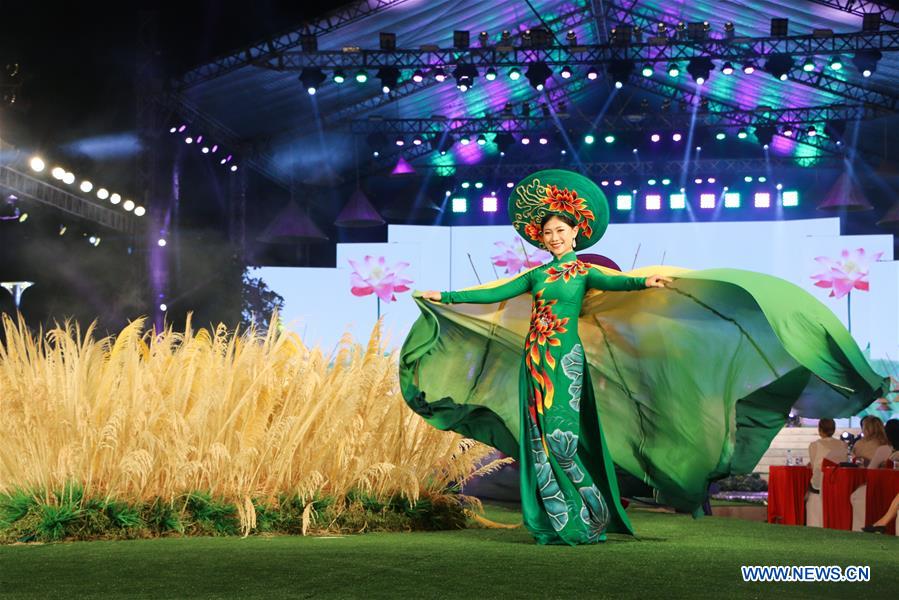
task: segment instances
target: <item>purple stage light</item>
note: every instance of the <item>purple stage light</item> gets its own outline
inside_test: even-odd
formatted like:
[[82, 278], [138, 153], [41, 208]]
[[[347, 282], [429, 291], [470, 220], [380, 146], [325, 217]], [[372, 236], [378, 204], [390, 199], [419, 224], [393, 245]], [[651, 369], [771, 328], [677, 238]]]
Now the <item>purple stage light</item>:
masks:
[[195, 142], [198, 144], [202, 143], [203, 137], [204, 136], [200, 135], [196, 137]]
[[672, 140], [675, 142], [677, 142], [681, 141], [682, 137], [682, 134], [678, 133], [674, 133], [672, 136]]
[[661, 210], [661, 196], [657, 194], [651, 194], [646, 196], [646, 210]]
[[656, 133], [655, 133], [651, 135], [651, 141], [655, 143], [660, 141], [660, 135]]
[[701, 184], [703, 181], [703, 179], [701, 178], [696, 178], [695, 180], [694, 178], [694, 183], [697, 184]]
[[188, 136], [184, 138], [184, 140], [186, 144], [192, 144], [194, 140], [193, 139], [192, 137]]
[[700, 208], [705, 209], [711, 209], [715, 208], [716, 196], [717, 195], [709, 193], [705, 193], [700, 195]]
[[770, 194], [766, 192], [759, 192], [754, 195], [754, 204], [756, 208], [770, 208]]
[[178, 133], [182, 133], [186, 130], [187, 126], [183, 124], [179, 126], [179, 127], [177, 130]]

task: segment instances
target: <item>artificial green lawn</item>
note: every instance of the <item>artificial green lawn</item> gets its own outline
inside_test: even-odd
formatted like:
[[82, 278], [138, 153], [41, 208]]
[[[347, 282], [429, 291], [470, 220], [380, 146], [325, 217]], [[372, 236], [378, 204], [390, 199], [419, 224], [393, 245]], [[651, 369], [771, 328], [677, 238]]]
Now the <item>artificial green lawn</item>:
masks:
[[[0, 546], [0, 596], [23, 598], [39, 597], [224, 598], [334, 597], [393, 598], [601, 598], [768, 597], [795, 598], [830, 597], [890, 598], [899, 590], [899, 537], [781, 526], [717, 517], [694, 520], [688, 516], [629, 510], [641, 540], [612, 535], [604, 545], [575, 547], [535, 546], [526, 530], [471, 529], [459, 531], [412, 533], [377, 533], [331, 538], [299, 537], [193, 538]], [[870, 565], [870, 583], [742, 583], [740, 565], [759, 565]], [[489, 507], [487, 517], [499, 522], [515, 522], [521, 518], [515, 511]]]

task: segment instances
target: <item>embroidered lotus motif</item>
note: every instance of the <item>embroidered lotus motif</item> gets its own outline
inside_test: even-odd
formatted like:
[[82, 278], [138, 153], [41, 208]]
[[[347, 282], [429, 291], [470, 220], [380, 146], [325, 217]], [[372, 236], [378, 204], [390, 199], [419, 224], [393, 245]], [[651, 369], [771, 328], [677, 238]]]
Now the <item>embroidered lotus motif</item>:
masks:
[[544, 283], [553, 283], [561, 278], [566, 283], [571, 279], [579, 275], [588, 275], [590, 267], [584, 261], [576, 260], [553, 266], [546, 270], [547, 277]]

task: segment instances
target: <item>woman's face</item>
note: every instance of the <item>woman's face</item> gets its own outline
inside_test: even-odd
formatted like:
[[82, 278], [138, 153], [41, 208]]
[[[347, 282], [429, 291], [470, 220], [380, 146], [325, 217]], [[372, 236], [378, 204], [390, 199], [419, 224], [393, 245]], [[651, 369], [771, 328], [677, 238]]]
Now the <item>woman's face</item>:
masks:
[[545, 223], [542, 233], [542, 240], [544, 245], [553, 255], [557, 257], [569, 252], [572, 250], [572, 242], [576, 237], [578, 232], [578, 228], [569, 226], [566, 222], [557, 217], [553, 216]]

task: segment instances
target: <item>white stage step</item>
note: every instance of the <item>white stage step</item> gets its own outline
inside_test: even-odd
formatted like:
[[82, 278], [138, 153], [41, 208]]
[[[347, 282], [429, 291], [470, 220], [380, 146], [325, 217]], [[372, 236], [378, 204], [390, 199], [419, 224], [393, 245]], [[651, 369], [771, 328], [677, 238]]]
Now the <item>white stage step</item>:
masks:
[[[791, 427], [782, 429], [777, 435], [755, 468], [753, 472], [761, 473], [766, 480], [770, 465], [786, 465], [787, 450], [790, 450], [793, 458], [801, 457], [803, 464], [808, 464], [808, 445], [818, 438], [817, 427]], [[858, 428], [844, 429], [838, 428], [835, 434], [836, 438], [844, 431], [848, 431], [854, 434], [858, 434]]]

